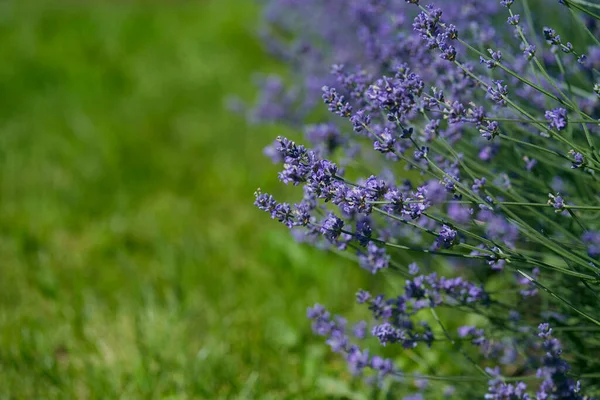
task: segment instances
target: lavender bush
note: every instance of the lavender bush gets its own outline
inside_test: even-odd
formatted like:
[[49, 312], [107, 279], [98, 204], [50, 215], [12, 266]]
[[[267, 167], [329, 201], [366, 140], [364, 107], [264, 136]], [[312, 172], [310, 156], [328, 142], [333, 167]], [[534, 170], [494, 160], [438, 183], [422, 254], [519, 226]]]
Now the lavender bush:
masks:
[[[361, 267], [393, 282], [403, 282], [403, 290], [381, 294], [358, 290], [355, 301], [364, 306], [366, 320], [351, 324], [317, 304], [307, 310], [315, 333], [346, 360], [352, 373], [403, 398], [586, 399], [600, 394], [600, 156], [597, 149], [600, 102], [600, 9], [582, 0], [540, 1], [485, 0], [441, 1], [433, 6], [416, 0], [265, 0], [264, 38], [269, 50], [289, 66], [292, 78], [266, 77], [258, 104], [249, 112], [252, 120], [284, 123], [304, 131], [305, 145], [280, 137], [264, 151], [283, 166], [278, 178], [285, 184], [302, 187], [303, 198], [295, 204], [280, 203], [269, 194], [256, 191], [256, 206], [290, 228], [297, 239], [349, 255]], [[423, 372], [418, 364], [400, 369], [398, 361], [407, 350], [453, 355], [452, 367]], [[545, 26], [559, 15], [558, 26]], [[475, 324], [456, 326], [456, 320]], [[330, 112], [324, 114], [319, 98]]]

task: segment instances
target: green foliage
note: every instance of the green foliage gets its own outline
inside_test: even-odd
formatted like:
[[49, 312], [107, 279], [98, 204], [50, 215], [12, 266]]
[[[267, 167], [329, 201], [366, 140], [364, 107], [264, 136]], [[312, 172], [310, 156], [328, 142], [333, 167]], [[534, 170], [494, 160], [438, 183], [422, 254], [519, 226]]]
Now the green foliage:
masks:
[[264, 162], [259, 150], [280, 132], [274, 128], [250, 128], [222, 107], [228, 93], [252, 94], [251, 72], [271, 67], [254, 36], [257, 9], [248, 2], [231, 0], [190, 2], [40, 2], [11, 0], [0, 3], [0, 256], [0, 398], [285, 398], [314, 398], [327, 393], [352, 396], [353, 390], [334, 380], [336, 369], [345, 375], [345, 367], [311, 334], [304, 308], [318, 300], [341, 312], [356, 289], [370, 278], [350, 263], [291, 242], [286, 228], [268, 220], [251, 205], [258, 181], [277, 194], [276, 168]]

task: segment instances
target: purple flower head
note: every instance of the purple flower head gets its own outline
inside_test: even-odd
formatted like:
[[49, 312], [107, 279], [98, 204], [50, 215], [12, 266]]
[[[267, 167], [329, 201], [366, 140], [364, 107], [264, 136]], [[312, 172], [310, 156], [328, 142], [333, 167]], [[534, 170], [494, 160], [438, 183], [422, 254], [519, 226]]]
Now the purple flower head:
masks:
[[401, 213], [403, 209], [404, 200], [404, 196], [398, 188], [392, 187], [384, 194], [384, 200], [390, 203], [385, 204], [383, 208], [388, 212], [393, 213]]
[[361, 374], [364, 369], [369, 366], [370, 362], [370, 355], [368, 350], [361, 350], [355, 347], [351, 348], [346, 357], [349, 367], [350, 371], [355, 375]]
[[538, 336], [543, 338], [547, 338], [552, 334], [552, 330], [549, 325], [548, 323], [543, 323], [539, 325], [538, 329], [539, 331]]
[[370, 222], [367, 218], [362, 218], [356, 222], [356, 226], [355, 235], [361, 246], [367, 246], [371, 239], [372, 231], [371, 227]]
[[558, 193], [556, 195], [550, 194], [547, 196], [549, 197], [548, 204], [553, 206], [554, 207], [556, 212], [560, 212], [564, 210], [565, 204], [563, 197]]
[[429, 147], [425, 146], [422, 146], [422, 147], [414, 151], [414, 157], [416, 161], [418, 161], [426, 159], [428, 155], [429, 151]]
[[377, 201], [382, 199], [384, 195], [388, 190], [387, 185], [384, 180], [379, 179], [372, 175], [365, 181], [363, 185], [367, 192], [367, 198], [372, 201]]
[[562, 44], [560, 36], [558, 35], [554, 29], [548, 27], [544, 27], [543, 30], [544, 37], [546, 41], [550, 44], [554, 45], [558, 45]]
[[588, 231], [582, 234], [582, 240], [587, 246], [587, 252], [590, 257], [595, 258], [600, 256], [600, 231]]
[[563, 108], [556, 108], [556, 109], [545, 112], [545, 117], [550, 123], [550, 127], [551, 127], [559, 131], [565, 129], [567, 125], [567, 110]]
[[270, 213], [272, 216], [277, 203], [275, 199], [274, 199], [272, 195], [266, 193], [262, 193], [259, 188], [255, 193], [255, 200], [254, 205], [261, 210]]
[[478, 338], [483, 337], [483, 331], [482, 329], [478, 329], [474, 326], [462, 326], [457, 329], [458, 334], [460, 338], [464, 338], [468, 336], [473, 336], [471, 337]]
[[414, 262], [408, 265], [408, 267], [409, 273], [412, 275], [416, 275], [418, 274], [420, 270], [417, 264], [417, 263]]
[[326, 86], [322, 86], [322, 99], [328, 106], [328, 110], [342, 117], [346, 118], [350, 118], [352, 115], [352, 108], [350, 104], [344, 100], [344, 96], [339, 95], [335, 88], [333, 88]]
[[365, 321], [361, 321], [354, 325], [354, 326], [352, 330], [354, 336], [358, 339], [364, 339], [366, 336], [367, 323]]
[[349, 344], [349, 338], [345, 335], [343, 331], [338, 329], [332, 329], [332, 330], [326, 342], [331, 348], [332, 351], [337, 353], [341, 352], [347, 348]]
[[472, 217], [472, 211], [468, 208], [460, 204], [456, 203], [451, 203], [448, 207], [447, 213], [450, 218], [455, 222], [462, 224], [468, 223]]
[[481, 134], [481, 138], [482, 137], [488, 140], [491, 140], [500, 134], [500, 127], [498, 122], [496, 121], [485, 121], [485, 123], [479, 125], [479, 130]]
[[367, 114], [365, 110], [360, 110], [353, 114], [350, 118], [350, 122], [351, 122], [356, 133], [360, 133], [371, 124], [371, 118], [369, 114]]
[[310, 319], [315, 319], [322, 316], [326, 313], [325, 307], [319, 304], [316, 304], [312, 307], [307, 308], [307, 317]]
[[436, 240], [434, 248], [444, 248], [446, 249], [452, 247], [457, 241], [457, 231], [449, 227], [450, 226], [443, 225]]
[[537, 50], [536, 46], [531, 44], [529, 45], [522, 44], [521, 50], [522, 50], [525, 57], [528, 61], [532, 59], [535, 56], [536, 48]]
[[581, 168], [584, 166], [585, 162], [584, 156], [580, 153], [575, 151], [576, 150], [570, 149], [569, 153], [573, 158], [571, 168], [575, 169], [576, 168]]
[[537, 164], [537, 160], [526, 156], [525, 157], [524, 155], [523, 160], [525, 163], [525, 168], [529, 173]]
[[388, 121], [404, 120], [407, 115], [414, 110], [417, 104], [417, 100], [421, 95], [424, 87], [424, 83], [418, 75], [414, 73], [404, 64], [398, 70], [393, 79], [385, 76], [378, 80], [366, 90], [366, 96], [374, 106], [386, 113]]
[[434, 119], [430, 121], [429, 121], [425, 127], [423, 133], [424, 131], [424, 139], [428, 142], [430, 142], [436, 138], [439, 134], [440, 120]]
[[263, 150], [263, 154], [269, 158], [274, 164], [281, 163], [285, 160], [281, 153], [277, 150], [278, 143], [276, 140], [270, 145], [266, 146]]
[[446, 187], [436, 180], [432, 180], [425, 186], [422, 192], [426, 200], [433, 204], [440, 204], [444, 202], [448, 196]]
[[487, 59], [482, 56], [480, 56], [480, 63], [482, 63], [486, 64], [487, 68], [490, 69], [494, 69], [499, 64], [501, 59], [502, 59], [502, 55], [501, 51], [495, 51], [491, 49], [488, 49], [488, 53], [490, 54], [490, 59]]
[[488, 87], [487, 93], [489, 98], [497, 104], [501, 106], [505, 106], [507, 104], [506, 99], [507, 94], [508, 96], [508, 89], [507, 85], [503, 85], [503, 80], [497, 80], [492, 82]]
[[368, 292], [361, 289], [357, 292], [356, 297], [357, 301], [359, 304], [363, 304], [370, 300], [371, 296], [372, 295]]
[[510, 26], [511, 25], [515, 26], [519, 24], [520, 20], [520, 16], [519, 14], [515, 14], [515, 15], [508, 17], [507, 22]]
[[359, 262], [361, 267], [374, 273], [382, 269], [387, 268], [389, 264], [390, 256], [386, 253], [384, 248], [379, 248], [375, 243], [371, 242], [367, 245], [367, 252], [359, 252]]
[[354, 187], [345, 193], [345, 197], [343, 201], [340, 205], [341, 210], [348, 215], [360, 214], [364, 214], [366, 215], [372, 213], [372, 204], [369, 202], [373, 200], [374, 195], [371, 191], [365, 188]]
[[490, 161], [495, 156], [498, 151], [498, 147], [496, 146], [491, 146], [487, 145], [489, 146], [484, 146], [480, 151], [478, 155], [479, 158], [484, 161]]
[[474, 179], [474, 184], [472, 185], [472, 189], [475, 193], [479, 193], [479, 192], [485, 185], [487, 181], [485, 177], [480, 178], [482, 179]]
[[387, 128], [385, 128], [384, 131], [379, 134], [377, 140], [374, 141], [374, 149], [382, 153], [390, 153], [395, 151], [396, 138], [394, 134]]
[[333, 242], [335, 242], [342, 232], [343, 226], [344, 226], [344, 222], [334, 214], [330, 213], [322, 222], [320, 231], [326, 238]]
[[272, 218], [276, 219], [280, 222], [291, 228], [295, 225], [294, 215], [292, 209], [290, 205], [286, 203], [281, 203], [276, 205], [272, 213]]
[[384, 377], [393, 373], [394, 371], [394, 367], [393, 362], [389, 359], [385, 359], [379, 356], [374, 356], [371, 361], [371, 367], [375, 370], [379, 372], [379, 377], [380, 379]]
[[498, 400], [529, 400], [530, 398], [526, 391], [528, 386], [523, 382], [517, 382], [516, 384], [508, 383], [503, 383], [501, 379], [496, 378], [490, 380], [489, 383], [488, 393], [485, 395], [485, 399]]
[[454, 124], [462, 122], [465, 117], [466, 119], [467, 110], [461, 102], [455, 101], [450, 108], [447, 115], [449, 124]]

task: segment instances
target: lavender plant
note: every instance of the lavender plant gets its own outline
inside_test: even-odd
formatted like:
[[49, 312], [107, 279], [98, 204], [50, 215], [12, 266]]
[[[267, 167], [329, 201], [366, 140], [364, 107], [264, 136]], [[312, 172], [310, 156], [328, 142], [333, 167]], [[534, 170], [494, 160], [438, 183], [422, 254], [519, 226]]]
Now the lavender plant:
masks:
[[[432, 6], [416, 0], [264, 0], [266, 23], [262, 34], [270, 51], [290, 66], [291, 82], [273, 76], [265, 79], [261, 97], [250, 113], [253, 120], [283, 123], [304, 131], [305, 145], [280, 136], [265, 152], [283, 166], [278, 178], [286, 185], [302, 186], [302, 198], [295, 204], [282, 203], [258, 189], [255, 205], [291, 229], [297, 239], [350, 256], [362, 268], [392, 282], [402, 282], [402, 290], [379, 294], [359, 289], [355, 301], [364, 307], [365, 319], [353, 325], [317, 304], [307, 310], [315, 333], [346, 360], [352, 373], [406, 398], [587, 399], [600, 394], [600, 155], [597, 148], [600, 104], [600, 17], [593, 5], [579, 0], [534, 2], [530, 0], [492, 0], [442, 1]], [[405, 354], [453, 353], [453, 367], [424, 372], [418, 364], [401, 370], [397, 361]], [[549, 12], [561, 16], [560, 26], [546, 27]], [[456, 327], [455, 320], [476, 322]], [[329, 113], [320, 112], [319, 96]]]

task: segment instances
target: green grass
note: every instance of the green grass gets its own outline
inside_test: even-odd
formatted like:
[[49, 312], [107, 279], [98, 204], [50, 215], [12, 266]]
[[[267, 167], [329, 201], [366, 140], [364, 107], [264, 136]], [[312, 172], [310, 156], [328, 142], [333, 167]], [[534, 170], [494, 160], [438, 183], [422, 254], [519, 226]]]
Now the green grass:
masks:
[[248, 1], [146, 2], [43, 2], [11, 0], [0, 3], [0, 380], [0, 398], [312, 398], [341, 393], [349, 389], [326, 378], [344, 375], [342, 363], [311, 332], [305, 317], [305, 307], [319, 301], [338, 311], [345, 309], [355, 290], [366, 282], [367, 274], [335, 257], [292, 243], [285, 229], [252, 206], [256, 186], [279, 194], [283, 188], [276, 180], [276, 168], [264, 160], [260, 149], [281, 131], [275, 128], [249, 127], [222, 107], [230, 92], [252, 97], [251, 72], [274, 69], [253, 35], [258, 11]]

